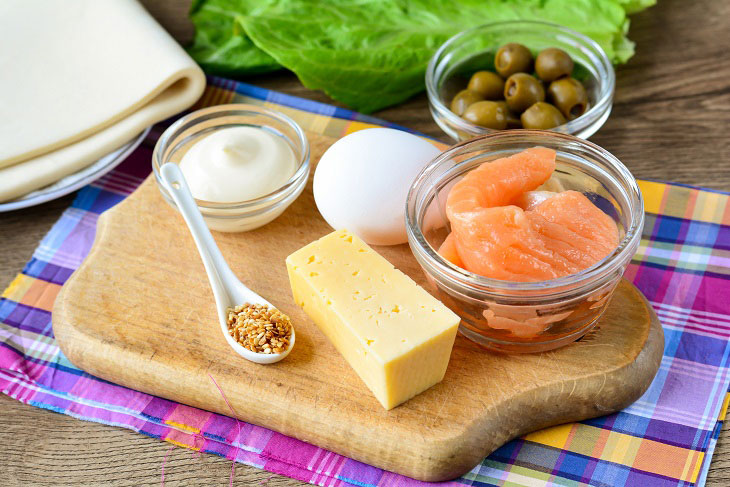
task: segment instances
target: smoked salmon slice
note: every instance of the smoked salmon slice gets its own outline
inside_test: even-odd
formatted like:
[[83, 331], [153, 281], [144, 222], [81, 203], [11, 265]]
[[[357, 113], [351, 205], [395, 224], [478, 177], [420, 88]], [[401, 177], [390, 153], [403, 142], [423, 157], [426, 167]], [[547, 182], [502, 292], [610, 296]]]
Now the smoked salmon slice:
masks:
[[464, 176], [450, 191], [446, 203], [446, 211], [452, 230], [440, 248], [439, 253], [453, 264], [485, 277], [503, 280], [524, 282], [547, 280], [576, 273], [593, 265], [609, 255], [617, 247], [619, 234], [616, 223], [579, 191], [566, 191], [555, 193], [536, 190], [550, 178], [555, 169], [556, 153], [551, 149], [535, 147], [507, 157], [484, 163]]

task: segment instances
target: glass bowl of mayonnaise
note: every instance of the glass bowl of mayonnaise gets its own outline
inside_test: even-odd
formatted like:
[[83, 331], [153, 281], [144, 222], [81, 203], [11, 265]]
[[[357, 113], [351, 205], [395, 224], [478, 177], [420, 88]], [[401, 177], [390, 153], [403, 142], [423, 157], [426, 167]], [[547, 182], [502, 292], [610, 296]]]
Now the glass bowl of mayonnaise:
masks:
[[310, 169], [309, 145], [303, 130], [289, 117], [281, 113], [258, 106], [243, 104], [227, 104], [201, 109], [179, 119], [164, 132], [156, 144], [152, 158], [153, 171], [160, 191], [168, 204], [177, 207], [161, 182], [159, 171], [163, 164], [171, 162], [179, 165], [206, 223], [210, 229], [223, 232], [241, 232], [261, 227], [279, 216], [302, 192], [307, 182]]

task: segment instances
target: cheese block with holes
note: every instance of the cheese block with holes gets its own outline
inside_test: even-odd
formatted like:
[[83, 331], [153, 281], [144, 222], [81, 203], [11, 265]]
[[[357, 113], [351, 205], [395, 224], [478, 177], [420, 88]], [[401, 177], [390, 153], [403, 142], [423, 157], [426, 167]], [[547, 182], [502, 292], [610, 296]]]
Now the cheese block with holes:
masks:
[[371, 390], [384, 408], [391, 409], [441, 381], [447, 368], [459, 321], [459, 317], [354, 235], [344, 229], [327, 235], [288, 256], [286, 262], [294, 299], [323, 332]]

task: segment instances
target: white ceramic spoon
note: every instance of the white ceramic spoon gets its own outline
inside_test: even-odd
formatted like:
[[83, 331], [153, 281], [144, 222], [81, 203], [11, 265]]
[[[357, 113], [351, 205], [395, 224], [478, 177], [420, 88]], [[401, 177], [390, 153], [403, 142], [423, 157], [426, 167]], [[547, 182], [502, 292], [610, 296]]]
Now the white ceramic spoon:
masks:
[[280, 353], [265, 354], [253, 352], [243, 347], [229, 334], [227, 324], [227, 309], [247, 303], [273, 306], [238, 280], [224, 259], [211, 234], [191, 194], [183, 174], [176, 163], [165, 163], [160, 170], [161, 180], [180, 211], [192, 235], [205, 267], [215, 299], [221, 329], [227, 342], [238, 354], [251, 361], [262, 364], [270, 364], [280, 361], [289, 354], [295, 343], [295, 332], [292, 326], [289, 348]]

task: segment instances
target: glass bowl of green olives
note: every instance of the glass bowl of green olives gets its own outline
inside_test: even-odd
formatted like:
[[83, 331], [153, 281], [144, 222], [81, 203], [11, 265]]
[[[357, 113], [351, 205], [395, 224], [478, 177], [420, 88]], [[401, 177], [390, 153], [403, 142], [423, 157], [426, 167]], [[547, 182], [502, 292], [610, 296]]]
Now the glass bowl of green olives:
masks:
[[595, 133], [605, 122], [611, 112], [615, 85], [615, 75], [612, 64], [603, 50], [597, 43], [580, 33], [559, 25], [540, 21], [506, 21], [487, 24], [464, 31], [452, 37], [437, 50], [426, 69], [426, 84], [431, 114], [438, 125], [453, 139], [460, 141], [506, 129], [541, 129], [570, 134], [586, 139]]

